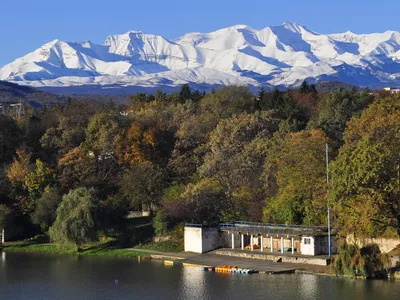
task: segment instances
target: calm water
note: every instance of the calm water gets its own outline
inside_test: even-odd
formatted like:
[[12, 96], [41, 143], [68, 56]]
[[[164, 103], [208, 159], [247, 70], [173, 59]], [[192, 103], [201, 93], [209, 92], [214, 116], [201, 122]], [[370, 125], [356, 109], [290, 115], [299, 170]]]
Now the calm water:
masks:
[[[203, 272], [197, 267], [166, 267], [161, 262], [147, 261], [139, 262], [135, 259], [128, 259], [87, 257], [81, 258], [65, 256], [45, 256], [29, 254], [2, 253], [0, 257], [0, 300], [37, 299], [193, 299], [308, 299], [352, 299], [400, 299], [400, 281], [371, 281], [340, 279], [310, 275], [273, 275], [255, 274], [251, 275], [229, 274], [221, 274], [210, 272]], [[115, 285], [115, 279], [119, 279], [119, 284]]]

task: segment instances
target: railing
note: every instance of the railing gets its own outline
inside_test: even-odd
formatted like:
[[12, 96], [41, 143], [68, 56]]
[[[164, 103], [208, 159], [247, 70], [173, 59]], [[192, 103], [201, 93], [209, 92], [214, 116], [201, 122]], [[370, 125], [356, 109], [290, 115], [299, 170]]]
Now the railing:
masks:
[[[275, 224], [269, 224], [254, 222], [238, 221], [233, 222], [235, 223], [220, 223], [220, 230], [226, 231], [239, 232], [244, 232], [257, 235], [260, 234], [267, 235], [265, 234], [274, 235], [276, 234], [281, 235], [309, 235], [322, 234], [327, 233], [328, 229], [322, 226], [311, 226], [297, 225]], [[332, 228], [331, 231], [336, 233], [337, 229], [336, 228]]]
[[201, 224], [189, 223], [185, 223], [185, 227], [196, 227], [201, 228], [204, 226]]
[[[288, 225], [284, 224], [274, 224], [254, 222], [236, 221], [232, 223], [222, 223], [211, 225], [207, 225], [190, 223], [186, 223], [184, 227], [209, 228], [218, 228], [223, 231], [227, 231], [241, 233], [245, 233], [257, 235], [289, 235], [293, 236], [326, 234], [328, 231], [327, 227], [320, 226]], [[337, 227], [331, 228], [331, 233], [337, 233]]]

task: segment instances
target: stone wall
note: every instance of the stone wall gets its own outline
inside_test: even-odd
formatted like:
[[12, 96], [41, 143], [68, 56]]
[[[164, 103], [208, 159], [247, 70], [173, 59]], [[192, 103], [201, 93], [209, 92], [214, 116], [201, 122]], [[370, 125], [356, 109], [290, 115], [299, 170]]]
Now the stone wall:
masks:
[[372, 244], [377, 244], [380, 249], [381, 253], [388, 253], [395, 248], [400, 245], [400, 239], [398, 238], [369, 238], [361, 240], [362, 239], [355, 239], [353, 235], [350, 235], [346, 237], [346, 242], [349, 244], [355, 244], [361, 247], [365, 245]]
[[249, 251], [246, 252], [244, 251], [239, 252], [226, 249], [216, 250], [215, 254], [236, 257], [265, 260], [278, 261], [278, 260], [282, 262], [289, 263], [311, 264], [316, 265], [320, 265], [325, 266], [329, 264], [329, 260], [325, 257], [306, 256], [294, 255], [296, 256], [288, 255], [281, 255], [274, 253], [268, 253], [266, 252], [262, 253], [258, 251], [251, 252]]

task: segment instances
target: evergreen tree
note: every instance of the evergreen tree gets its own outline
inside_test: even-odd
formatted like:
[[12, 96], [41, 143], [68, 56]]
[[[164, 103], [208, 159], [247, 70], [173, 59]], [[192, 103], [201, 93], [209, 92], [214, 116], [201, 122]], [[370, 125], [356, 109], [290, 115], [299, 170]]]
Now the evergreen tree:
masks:
[[303, 93], [308, 93], [309, 91], [309, 86], [306, 81], [307, 80], [304, 80], [301, 85], [299, 89], [300, 92]]
[[181, 103], [186, 102], [184, 101], [188, 100], [192, 99], [192, 95], [191, 90], [188, 84], [183, 84], [185, 85], [182, 85], [179, 95], [179, 96]]

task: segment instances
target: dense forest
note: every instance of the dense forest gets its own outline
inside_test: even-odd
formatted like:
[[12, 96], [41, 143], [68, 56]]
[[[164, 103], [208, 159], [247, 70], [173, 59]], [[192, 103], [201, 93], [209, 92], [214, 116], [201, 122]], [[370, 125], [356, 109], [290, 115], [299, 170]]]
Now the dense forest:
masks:
[[[36, 109], [26, 107], [25, 114], [18, 117], [0, 115], [0, 227], [5, 228], [13, 238], [25, 238], [41, 233], [49, 234], [52, 240], [79, 245], [102, 236], [118, 237], [122, 234], [127, 214], [131, 211], [145, 210], [151, 213], [156, 234], [162, 236], [186, 222], [208, 224], [241, 220], [286, 224], [326, 225], [328, 203], [332, 213], [331, 220], [343, 236], [350, 233], [360, 237], [383, 236], [398, 236], [400, 232], [400, 96], [382, 92], [373, 93], [368, 90], [349, 90], [339, 89], [333, 92], [318, 92], [315, 87], [304, 82], [299, 89], [286, 91], [261, 89], [254, 95], [246, 87], [230, 86], [207, 93], [191, 89], [185, 84], [178, 93], [166, 94], [159, 90], [154, 95], [142, 93], [129, 96], [126, 104], [117, 104], [109, 101], [73, 100]], [[325, 143], [329, 144], [329, 187], [326, 182]]]

